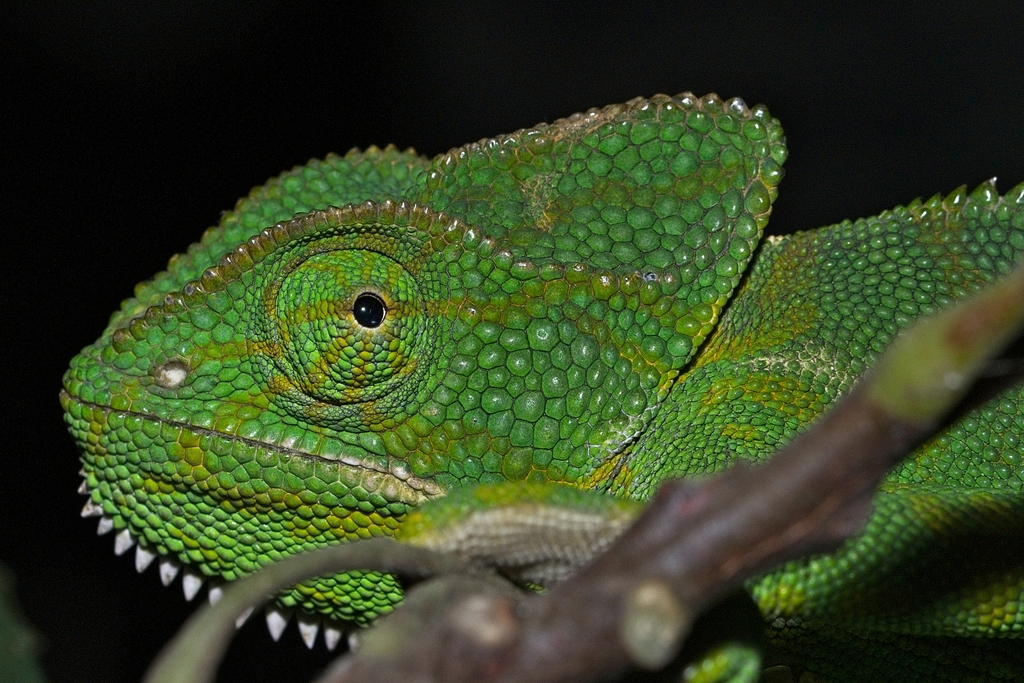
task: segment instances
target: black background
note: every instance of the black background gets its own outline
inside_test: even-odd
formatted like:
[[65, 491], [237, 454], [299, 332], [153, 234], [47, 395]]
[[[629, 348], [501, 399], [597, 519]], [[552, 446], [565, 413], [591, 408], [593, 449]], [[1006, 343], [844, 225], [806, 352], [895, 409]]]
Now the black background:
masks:
[[[110, 536], [94, 538], [95, 519], [80, 520], [76, 451], [63, 426], [56, 396], [67, 360], [99, 334], [109, 314], [139, 281], [152, 276], [254, 185], [308, 158], [391, 141], [432, 156], [462, 143], [640, 95], [688, 90], [766, 103], [786, 128], [791, 154], [769, 232], [789, 232], [879, 212], [902, 202], [998, 176], [1003, 192], [1024, 178], [1024, 18], [1010, 3], [931, 2], [899, 9], [879, 6], [849, 11], [793, 3], [637, 4], [512, 5], [487, 3], [437, 9], [397, 4], [377, 14], [311, 4], [98, 1], [93, 3], [37, 1], [10, 4], [0, 20], [0, 127], [3, 338], [0, 441], [0, 560], [15, 569], [23, 609], [45, 638], [44, 665], [52, 681], [138, 681], [147, 663], [194, 607], [181, 599], [180, 581], [164, 590], [153, 568], [136, 577], [131, 554], [115, 559]], [[328, 660], [322, 648], [309, 655], [292, 625], [276, 646], [255, 617], [240, 633], [220, 676], [222, 681], [306, 680]]]

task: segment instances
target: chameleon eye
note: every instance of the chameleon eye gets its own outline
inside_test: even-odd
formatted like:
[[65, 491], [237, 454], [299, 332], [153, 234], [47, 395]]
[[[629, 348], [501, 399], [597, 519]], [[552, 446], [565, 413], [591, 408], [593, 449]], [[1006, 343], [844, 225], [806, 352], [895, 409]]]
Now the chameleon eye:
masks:
[[366, 328], [376, 328], [380, 326], [386, 316], [387, 310], [384, 303], [380, 297], [370, 292], [359, 294], [355, 301], [352, 310], [353, 315], [357, 323]]
[[363, 249], [339, 249], [316, 252], [304, 257], [269, 290], [274, 296], [268, 301], [276, 330], [274, 345], [265, 357], [272, 365], [267, 375], [281, 374], [305, 396], [327, 404], [342, 405], [370, 401], [386, 395], [394, 395], [408, 373], [415, 369], [426, 318], [422, 314], [423, 297], [415, 277], [398, 262], [383, 254]]

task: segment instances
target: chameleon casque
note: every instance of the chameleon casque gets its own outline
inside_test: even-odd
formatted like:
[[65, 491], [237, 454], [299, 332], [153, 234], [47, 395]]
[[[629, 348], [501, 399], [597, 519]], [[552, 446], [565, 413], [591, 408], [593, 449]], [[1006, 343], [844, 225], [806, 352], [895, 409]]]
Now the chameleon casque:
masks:
[[[372, 148], [310, 162], [258, 187], [115, 312], [102, 336], [73, 360], [60, 395], [69, 429], [82, 450], [86, 514], [100, 517], [100, 533], [114, 530], [119, 554], [136, 544], [139, 571], [157, 558], [166, 584], [185, 566], [185, 594], [194, 594], [205, 577], [231, 580], [299, 550], [398, 532], [411, 509], [465, 485], [522, 482], [524, 490], [556, 483], [643, 502], [665, 478], [714, 473], [737, 460], [762, 461], [847, 391], [902, 328], [1008, 272], [1024, 255], [1024, 183], [1000, 198], [992, 182], [885, 211], [879, 216], [761, 241], [787, 155], [782, 127], [764, 107], [687, 94], [630, 101], [461, 147], [429, 160], [410, 151]], [[1024, 391], [1020, 386], [975, 408], [917, 449], [884, 483], [867, 530], [835, 554], [794, 562], [748, 585], [769, 627], [767, 661], [797, 661], [835, 680], [1021, 680], [1024, 664]], [[401, 601], [401, 586], [390, 576], [361, 571], [307, 582], [282, 594], [267, 620], [279, 629], [293, 609], [310, 644], [322, 620], [331, 647], [347, 624], [366, 624]]]

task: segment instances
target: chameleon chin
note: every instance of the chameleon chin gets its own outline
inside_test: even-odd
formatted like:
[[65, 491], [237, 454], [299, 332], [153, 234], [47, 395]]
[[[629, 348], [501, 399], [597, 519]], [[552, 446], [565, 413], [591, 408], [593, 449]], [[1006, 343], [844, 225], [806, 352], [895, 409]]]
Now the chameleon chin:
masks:
[[[113, 532], [118, 555], [133, 548], [140, 573], [156, 560], [165, 585], [181, 573], [188, 600], [208, 581], [212, 601], [226, 582], [303, 549], [402, 532], [411, 509], [471, 485], [517, 482], [530, 497], [568, 488], [618, 499], [647, 501], [663, 479], [719, 472], [734, 462], [765, 460], [848, 390], [902, 329], [993, 281], [1024, 257], [1024, 183], [999, 196], [993, 181], [892, 209], [874, 217], [762, 241], [787, 154], [782, 127], [764, 106], [687, 94], [633, 100], [454, 149], [431, 160], [388, 146], [314, 160], [256, 188], [163, 271], [135, 289], [97, 341], [72, 360], [60, 394], [68, 428], [81, 449], [85, 516], [99, 517], [99, 534]], [[1024, 638], [1024, 390], [1020, 386], [977, 407], [918, 448], [883, 484], [867, 529], [834, 554], [792, 563], [746, 586], [764, 615], [769, 645], [766, 662], [798, 663], [835, 680], [986, 680], [1023, 674], [995, 661]], [[391, 611], [403, 594], [393, 576], [353, 571], [296, 585], [281, 595], [266, 617], [275, 639], [294, 613], [310, 647], [321, 628], [331, 649], [346, 630]]]

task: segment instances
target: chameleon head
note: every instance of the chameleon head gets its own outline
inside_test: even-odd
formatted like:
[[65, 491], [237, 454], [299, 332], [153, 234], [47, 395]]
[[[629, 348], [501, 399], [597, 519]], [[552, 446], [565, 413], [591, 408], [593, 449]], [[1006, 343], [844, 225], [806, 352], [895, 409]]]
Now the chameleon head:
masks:
[[[460, 226], [442, 215], [404, 203], [386, 202], [315, 212], [264, 230], [226, 255], [197, 280], [130, 317], [117, 316], [102, 337], [73, 360], [60, 395], [69, 428], [81, 447], [91, 510], [102, 511], [104, 522], [152, 552], [191, 565], [204, 574], [232, 579], [288, 553], [333, 542], [393, 533], [407, 508], [443, 492], [433, 473], [413, 474], [409, 458], [391, 455], [381, 435], [421, 412], [442, 347], [429, 342], [440, 335], [441, 320], [432, 315], [443, 284], [426, 255], [433, 241], [449, 239]], [[367, 619], [389, 609], [401, 593], [391, 578], [352, 574], [321, 582], [315, 597], [293, 591], [285, 602], [325, 610], [338, 618]]]
[[[407, 509], [460, 483], [530, 479], [579, 482], [612, 465], [639, 429], [673, 370], [662, 358], [628, 357], [605, 330], [558, 316], [526, 317], [527, 295], [517, 307], [505, 291], [492, 292], [489, 301], [466, 290], [454, 262], [479, 264], [497, 250], [497, 243], [459, 221], [415, 204], [387, 202], [313, 212], [262, 231], [166, 300], [113, 327], [71, 362], [62, 396], [67, 422], [83, 453], [90, 505], [149, 551], [173, 557], [211, 575], [232, 579], [290, 552], [334, 542], [394, 533]], [[401, 595], [390, 577], [345, 575], [294, 590], [285, 603], [330, 610], [332, 616], [365, 621], [388, 609]], [[555, 278], [509, 279], [514, 293], [538, 285], [531, 310], [544, 313], [544, 298], [565, 296], [565, 269]], [[603, 271], [585, 279], [586, 288], [618, 289], [618, 277]], [[625, 283], [639, 290], [650, 280], [637, 273]]]
[[[72, 360], [61, 397], [70, 431], [81, 447], [90, 505], [125, 540], [209, 576], [233, 579], [296, 550], [395, 532], [408, 508], [464, 484], [493, 481], [558, 481], [589, 488], [605, 488], [628, 469], [628, 453], [694, 350], [708, 334], [760, 237], [784, 158], [781, 131], [765, 110], [689, 95], [632, 101], [462, 148], [421, 165], [401, 193], [383, 193], [382, 201], [311, 211], [261, 230], [260, 216], [234, 234], [231, 218], [127, 301], [98, 341]], [[296, 586], [278, 601], [339, 619], [367, 622], [400, 600], [400, 587], [388, 576], [352, 573]], [[350, 175], [365, 162], [397, 153], [368, 150], [353, 157]], [[282, 178], [280, 187], [310, 171], [312, 165]], [[327, 173], [309, 184], [331, 182]]]

